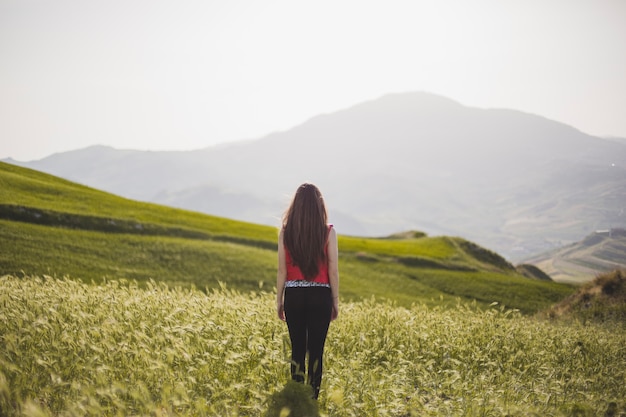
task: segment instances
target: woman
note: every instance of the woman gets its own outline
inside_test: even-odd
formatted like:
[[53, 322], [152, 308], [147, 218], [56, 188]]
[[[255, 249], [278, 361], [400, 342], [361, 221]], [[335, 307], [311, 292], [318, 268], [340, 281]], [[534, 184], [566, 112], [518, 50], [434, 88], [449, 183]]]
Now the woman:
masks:
[[332, 225], [327, 225], [327, 214], [323, 198], [318, 188], [314, 185], [305, 183], [299, 187], [283, 219], [283, 226], [279, 234], [278, 251], [277, 296], [277, 312], [280, 319], [287, 322], [292, 348], [291, 376], [294, 381], [304, 382], [305, 370], [305, 357], [308, 352], [307, 383], [313, 387], [314, 399], [318, 398], [322, 377], [322, 360], [324, 345], [330, 321], [338, 317], [338, 250], [336, 234]]

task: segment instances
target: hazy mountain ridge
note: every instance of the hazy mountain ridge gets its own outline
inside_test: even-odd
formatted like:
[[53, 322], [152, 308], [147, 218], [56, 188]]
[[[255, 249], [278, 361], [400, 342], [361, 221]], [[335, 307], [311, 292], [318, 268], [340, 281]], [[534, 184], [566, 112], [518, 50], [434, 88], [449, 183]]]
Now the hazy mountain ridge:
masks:
[[[435, 234], [460, 235], [512, 258], [519, 258], [579, 240], [596, 229], [626, 225], [623, 210], [626, 203], [626, 148], [624, 144], [587, 135], [571, 127], [540, 117], [512, 110], [470, 108], [448, 99], [424, 93], [391, 94], [341, 111], [315, 117], [287, 131], [274, 133], [257, 140], [187, 152], [153, 152], [119, 151], [99, 147], [55, 155], [43, 160], [20, 164], [128, 197], [158, 202], [244, 220], [276, 225], [289, 197], [301, 181], [313, 181], [321, 187], [331, 209], [331, 219], [344, 234], [382, 236], [403, 230], [416, 229]], [[224, 201], [237, 194], [230, 205]]]

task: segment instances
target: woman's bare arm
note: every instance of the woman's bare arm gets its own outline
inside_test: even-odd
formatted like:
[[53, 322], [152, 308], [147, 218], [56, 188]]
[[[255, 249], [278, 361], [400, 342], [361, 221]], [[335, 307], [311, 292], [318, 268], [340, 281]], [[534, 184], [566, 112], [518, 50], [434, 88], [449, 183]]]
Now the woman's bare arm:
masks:
[[338, 306], [339, 292], [339, 283], [338, 260], [338, 248], [336, 232], [334, 228], [331, 227], [328, 242], [328, 253], [329, 279], [333, 300], [333, 309], [331, 318], [333, 320], [337, 318], [339, 310]]
[[285, 319], [283, 300], [284, 300], [284, 290], [287, 273], [287, 270], [283, 237], [283, 232], [282, 228], [279, 234], [278, 245], [278, 257], [277, 280], [276, 288], [277, 290], [276, 306], [279, 319], [284, 321]]

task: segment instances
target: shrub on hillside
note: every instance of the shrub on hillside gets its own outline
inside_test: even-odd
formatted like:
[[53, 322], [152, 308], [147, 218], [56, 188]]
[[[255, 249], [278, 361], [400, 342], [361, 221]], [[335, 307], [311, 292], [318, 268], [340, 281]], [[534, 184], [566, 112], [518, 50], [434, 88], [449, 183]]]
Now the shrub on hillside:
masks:
[[482, 247], [472, 242], [463, 240], [458, 244], [464, 251], [475, 259], [479, 261], [484, 263], [493, 265], [503, 270], [514, 270], [515, 268], [507, 261], [503, 257], [496, 253], [492, 251]]
[[623, 299], [626, 298], [626, 287], [624, 284], [626, 280], [626, 272], [619, 270], [617, 270], [612, 273], [601, 275], [596, 278], [597, 285], [601, 287], [602, 291], [606, 296], [619, 298]]
[[552, 281], [552, 278], [535, 265], [529, 264], [521, 264], [516, 266], [517, 272], [528, 278], [546, 281]]

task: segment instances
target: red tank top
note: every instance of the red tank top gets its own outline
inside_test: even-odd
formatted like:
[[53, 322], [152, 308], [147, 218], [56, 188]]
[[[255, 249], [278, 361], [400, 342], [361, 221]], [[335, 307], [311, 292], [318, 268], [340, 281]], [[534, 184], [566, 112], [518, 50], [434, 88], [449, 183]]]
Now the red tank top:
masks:
[[[285, 254], [287, 269], [287, 276], [286, 280], [289, 281], [306, 280], [302, 272], [298, 266], [294, 265], [289, 250], [285, 246]], [[327, 242], [324, 250], [326, 261], [320, 261], [319, 266], [318, 264], [319, 269], [318, 273], [315, 278], [308, 281], [323, 284], [329, 284], [328, 257], [327, 252], [328, 244]], [[334, 226], [330, 225], [328, 227], [328, 234], [330, 234], [330, 229]]]

